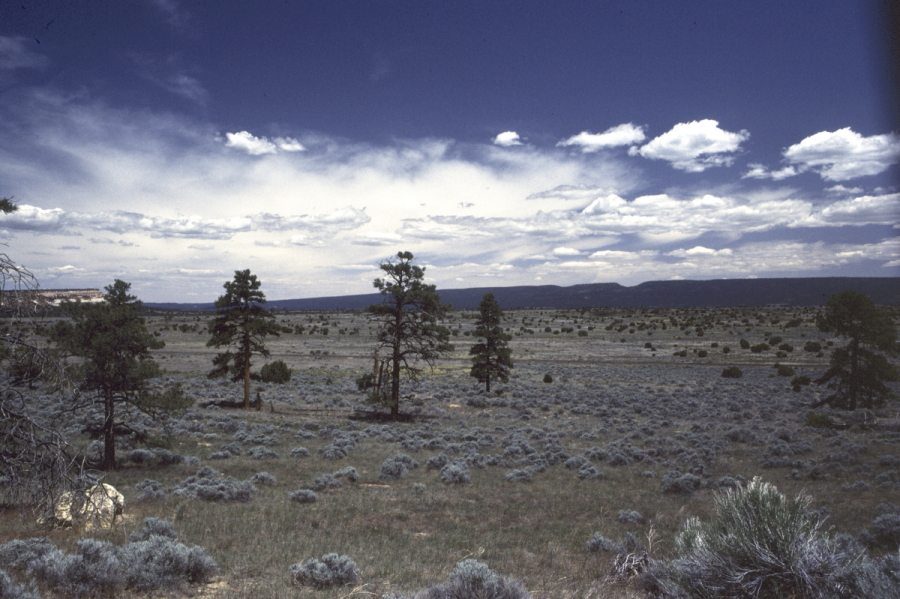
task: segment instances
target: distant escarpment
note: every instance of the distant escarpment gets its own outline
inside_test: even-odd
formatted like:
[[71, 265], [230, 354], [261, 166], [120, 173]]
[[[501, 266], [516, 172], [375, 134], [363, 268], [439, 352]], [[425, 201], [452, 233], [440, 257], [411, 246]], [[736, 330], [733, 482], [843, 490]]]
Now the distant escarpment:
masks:
[[[652, 281], [629, 287], [614, 283], [583, 284], [565, 287], [551, 285], [454, 289], [438, 289], [442, 300], [457, 309], [475, 309], [485, 293], [492, 292], [503, 310], [531, 308], [564, 309], [641, 307], [658, 308], [752, 306], [774, 305], [807, 306], [823, 305], [832, 294], [851, 288], [865, 294], [875, 303], [881, 305], [900, 305], [900, 278], [829, 277], [825, 278], [784, 278]], [[268, 301], [268, 309], [295, 311], [358, 310], [382, 300], [380, 293]], [[144, 303], [150, 308], [190, 310], [207, 310], [215, 308], [211, 303]]]

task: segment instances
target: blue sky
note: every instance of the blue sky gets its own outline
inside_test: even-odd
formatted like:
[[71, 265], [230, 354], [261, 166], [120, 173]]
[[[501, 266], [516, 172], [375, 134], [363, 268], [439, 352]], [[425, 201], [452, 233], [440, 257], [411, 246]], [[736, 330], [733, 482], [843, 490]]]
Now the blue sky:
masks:
[[29, 268], [45, 288], [102, 287], [121, 277], [145, 301], [213, 301], [237, 269], [251, 268], [270, 299], [369, 293], [380, 262], [402, 250], [411, 250], [438, 288], [612, 282], [633, 285], [647, 280], [807, 276], [900, 276], [900, 136], [883, 4], [871, 1], [722, 2], [718, 1], [401, 2], [368, 0], [316, 2], [148, 0], [19, 1], [0, 4], [0, 196], [12, 196], [21, 210], [0, 218], [0, 236], [10, 257]]

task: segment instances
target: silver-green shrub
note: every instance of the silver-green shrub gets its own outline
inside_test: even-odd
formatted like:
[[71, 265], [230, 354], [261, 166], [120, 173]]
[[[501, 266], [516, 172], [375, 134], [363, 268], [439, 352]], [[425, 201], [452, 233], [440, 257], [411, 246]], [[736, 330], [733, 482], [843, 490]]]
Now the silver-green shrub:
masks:
[[383, 479], [398, 479], [403, 477], [411, 469], [418, 468], [419, 463], [406, 454], [398, 453], [393, 457], [386, 460], [381, 464], [379, 477]]
[[215, 561], [200, 547], [189, 547], [170, 538], [154, 534], [141, 541], [132, 542], [119, 548], [118, 554], [123, 567], [126, 588], [144, 592], [160, 589], [169, 589], [178, 588], [185, 582], [193, 584], [208, 582], [218, 569]]
[[252, 502], [255, 489], [250, 481], [240, 481], [230, 477], [221, 477], [219, 472], [205, 465], [194, 475], [179, 483], [172, 490], [173, 494], [181, 497], [219, 502]]
[[264, 459], [276, 459], [279, 457], [276, 452], [262, 445], [249, 448], [247, 456], [253, 459], [261, 460]]
[[318, 496], [312, 489], [300, 489], [291, 493], [289, 496], [292, 501], [299, 503], [313, 503], [318, 501]]
[[885, 513], [878, 516], [860, 536], [864, 543], [873, 547], [895, 551], [900, 547], [900, 514], [890, 513]]
[[267, 472], [263, 471], [255, 474], [250, 478], [249, 482], [254, 485], [263, 486], [268, 486], [273, 485], [277, 483], [277, 478], [273, 475]]
[[334, 553], [330, 553], [323, 556], [321, 560], [311, 558], [302, 563], [296, 563], [290, 566], [291, 575], [295, 584], [320, 588], [353, 584], [359, 581], [360, 571], [351, 558]]
[[716, 496], [716, 518], [706, 523], [694, 518], [687, 520], [676, 539], [675, 548], [678, 557], [669, 564], [670, 582], [685, 597], [700, 599], [735, 599], [749, 597], [794, 597], [806, 599], [841, 597], [837, 574], [865, 558], [857, 551], [848, 552], [846, 547], [820, 534], [821, 518], [808, 510], [809, 499], [802, 496], [795, 499], [787, 499], [772, 485], [755, 478], [747, 487], [729, 490]]
[[[74, 554], [65, 554], [46, 540], [36, 539], [9, 543], [0, 547], [0, 567], [15, 570], [25, 578], [48, 588], [56, 597], [113, 597], [123, 595], [124, 591], [150, 592], [159, 589], [177, 589], [185, 583], [207, 582], [216, 571], [216, 563], [200, 547], [188, 547], [175, 541], [170, 535], [175, 533], [166, 522], [148, 518], [139, 536], [142, 540], [133, 541], [121, 546], [89, 538], [78, 540]], [[0, 597], [8, 597], [4, 591]]]
[[359, 480], [360, 476], [356, 468], [351, 466], [349, 466], [339, 470], [333, 473], [335, 478], [346, 478], [349, 482], [354, 483]]
[[136, 492], [138, 490], [137, 500], [140, 501], [163, 499], [166, 495], [166, 489], [160, 482], [150, 479], [145, 479], [145, 480], [135, 485]]
[[443, 483], [448, 484], [462, 484], [471, 482], [469, 475], [468, 470], [463, 464], [451, 463], [441, 469], [440, 476]]
[[474, 559], [467, 559], [458, 563], [449, 576], [447, 582], [443, 585], [433, 586], [415, 595], [414, 599], [530, 599], [530, 595], [522, 586], [520, 582], [514, 579], [497, 575], [485, 564]]
[[152, 536], [160, 536], [173, 540], [177, 540], [178, 536], [171, 522], [153, 517], [148, 517], [144, 519], [141, 530], [129, 534], [129, 541], [133, 542], [144, 541], [148, 539]]
[[618, 551], [618, 544], [599, 533], [595, 533], [591, 539], [587, 541], [584, 547], [585, 551], [590, 553]]
[[9, 576], [1, 567], [0, 569], [0, 596], [4, 599], [41, 599], [40, 594], [33, 587], [33, 582], [30, 589], [19, 585], [13, 580]]

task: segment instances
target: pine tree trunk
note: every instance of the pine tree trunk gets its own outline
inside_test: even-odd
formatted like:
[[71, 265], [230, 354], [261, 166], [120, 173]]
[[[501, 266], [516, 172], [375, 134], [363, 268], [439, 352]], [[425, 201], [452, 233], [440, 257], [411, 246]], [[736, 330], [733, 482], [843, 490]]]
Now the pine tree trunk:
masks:
[[250, 365], [249, 360], [245, 360], [244, 369], [244, 409], [249, 411], [250, 403]]
[[104, 399], [105, 415], [105, 420], [103, 428], [104, 438], [104, 453], [102, 461], [101, 469], [105, 471], [111, 471], [116, 469], [115, 450], [114, 409], [114, 397], [108, 396]]
[[850, 345], [850, 377], [849, 402], [848, 409], [855, 410], [857, 405], [859, 386], [859, 382], [857, 379], [857, 370], [859, 358], [858, 353], [858, 343], [857, 339], [852, 339]]
[[399, 397], [400, 375], [400, 355], [399, 346], [395, 345], [394, 349], [392, 374], [391, 389], [391, 415], [394, 420], [399, 420]]

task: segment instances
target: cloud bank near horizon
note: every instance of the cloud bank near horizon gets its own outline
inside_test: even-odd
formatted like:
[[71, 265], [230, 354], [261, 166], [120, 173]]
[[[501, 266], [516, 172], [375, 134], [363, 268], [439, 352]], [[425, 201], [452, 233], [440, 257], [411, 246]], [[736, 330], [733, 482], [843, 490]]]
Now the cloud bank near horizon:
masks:
[[[734, 167], [751, 133], [730, 131], [710, 119], [678, 123], [652, 138], [647, 127], [624, 122], [595, 134], [585, 131], [542, 146], [511, 130], [477, 144], [430, 138], [399, 140], [380, 145], [356, 142], [307, 131], [286, 135], [242, 130], [220, 134], [213, 125], [168, 113], [113, 108], [99, 101], [38, 90], [0, 108], [0, 178], [10, 184], [0, 195], [13, 196], [20, 210], [0, 217], [0, 232], [12, 256], [32, 270], [45, 287], [103, 286], [115, 278], [130, 280], [144, 301], [171, 301], [173, 289], [179, 298], [212, 299], [235, 270], [249, 267], [260, 276], [271, 299], [369, 292], [381, 260], [407, 249], [429, 264], [429, 279], [443, 287], [615, 281], [628, 285], [651, 279], [814, 275], [852, 272], [860, 264], [895, 277], [900, 270], [897, 216], [900, 200], [899, 190], [867, 186], [865, 177], [885, 171], [900, 160], [900, 142], [894, 134], [864, 137], [848, 128], [811, 134], [784, 151], [785, 168], [772, 172], [760, 163], [748, 163], [749, 173]], [[733, 172], [732, 183], [696, 182], [663, 190], [649, 188], [647, 169], [656, 165], [684, 173]], [[829, 183], [852, 181], [852, 186], [832, 185], [815, 194], [781, 182], [805, 173]], [[35, 63], [27, 55], [15, 64]], [[865, 239], [851, 232], [866, 229]], [[841, 232], [834, 240], [824, 231]]]

